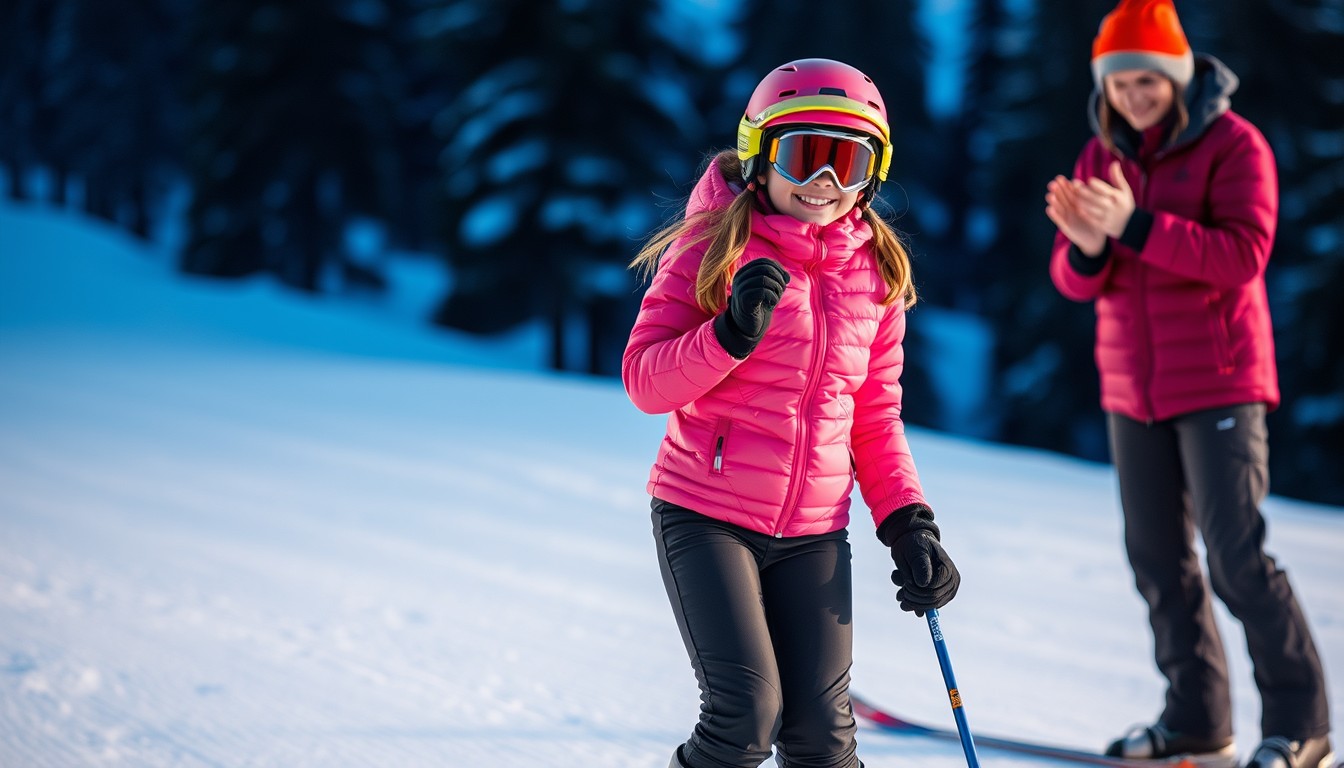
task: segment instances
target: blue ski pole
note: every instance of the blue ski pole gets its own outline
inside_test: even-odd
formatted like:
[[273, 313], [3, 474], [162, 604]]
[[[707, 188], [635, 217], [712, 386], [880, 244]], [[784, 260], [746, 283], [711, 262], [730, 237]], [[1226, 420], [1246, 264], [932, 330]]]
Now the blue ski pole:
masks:
[[973, 739], [971, 735], [940, 624], [937, 609], [929, 609], [925, 613], [937, 655], [942, 674], [946, 685], [958, 732], [969, 768], [979, 768], [978, 759]]

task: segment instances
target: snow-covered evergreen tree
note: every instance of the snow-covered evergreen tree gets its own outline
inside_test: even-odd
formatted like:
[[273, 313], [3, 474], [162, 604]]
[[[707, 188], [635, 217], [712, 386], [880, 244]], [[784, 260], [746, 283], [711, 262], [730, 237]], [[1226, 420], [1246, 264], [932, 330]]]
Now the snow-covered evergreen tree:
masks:
[[62, 0], [50, 44], [55, 64], [45, 94], [60, 110], [50, 139], [53, 151], [83, 185], [83, 210], [105, 219], [120, 222], [139, 237], [150, 237], [152, 208], [166, 194], [180, 162], [181, 124], [180, 80], [173, 75], [180, 70], [185, 3], [181, 0], [149, 0], [128, 4], [110, 4], [96, 0]]
[[[16, 0], [0, 7], [0, 162], [6, 173], [6, 195], [15, 200], [29, 200], [33, 194], [28, 185], [29, 176], [37, 167], [44, 166], [63, 179], [64, 164], [50, 148], [58, 107], [47, 95], [53, 58], [50, 53], [54, 22], [61, 5], [51, 0]], [[64, 183], [57, 185], [57, 195], [63, 195]]]
[[974, 267], [979, 304], [996, 332], [994, 394], [998, 407], [998, 438], [1014, 443], [1051, 448], [1094, 459], [1105, 458], [1106, 448], [1092, 348], [1094, 320], [1091, 306], [1072, 303], [1060, 296], [1051, 283], [1047, 267], [1055, 230], [1043, 213], [1045, 184], [1055, 174], [1071, 175], [1076, 156], [1090, 135], [1085, 111], [1092, 82], [1088, 65], [1091, 41], [1100, 19], [1113, 5], [1105, 0], [1040, 0], [1032, 4], [980, 0], [972, 27], [973, 53], [966, 106], [974, 112], [967, 135], [976, 169], [969, 193], [974, 202], [964, 239]]
[[386, 210], [384, 179], [386, 159], [393, 150], [394, 54], [386, 32], [391, 20], [386, 6], [376, 0], [287, 0], [199, 0], [189, 43], [193, 61], [188, 88], [189, 112], [187, 163], [193, 196], [188, 218], [190, 238], [181, 259], [185, 272], [226, 277], [271, 272], [287, 284], [306, 291], [320, 291], [329, 268], [343, 266], [342, 229], [353, 214], [380, 215]]
[[699, 159], [685, 149], [702, 143], [703, 119], [682, 96], [684, 79], [691, 74], [677, 65], [677, 54], [651, 27], [657, 2], [610, 0], [554, 4], [496, 1], [455, 4], [473, 23], [454, 31], [466, 87], [436, 119], [445, 142], [442, 158], [447, 254], [455, 282], [436, 315], [439, 324], [481, 333], [504, 331], [536, 317], [548, 322], [552, 340], [552, 367], [571, 368], [568, 327], [595, 302], [636, 301], [634, 281], [624, 268], [639, 241], [658, 221], [657, 197], [675, 198]]
[[1266, 134], [1278, 161], [1280, 200], [1278, 230], [1267, 279], [1274, 322], [1283, 404], [1270, 418], [1271, 466], [1276, 489], [1293, 488], [1307, 497], [1344, 504], [1344, 487], [1335, 470], [1344, 454], [1344, 303], [1338, 299], [1338, 287], [1344, 283], [1344, 93], [1344, 3], [1339, 0], [1287, 0], [1274, 3], [1228, 4], [1209, 14], [1208, 24], [1186, 26], [1197, 49], [1203, 46], [1227, 62], [1242, 82], [1233, 99], [1233, 109], [1246, 116]]

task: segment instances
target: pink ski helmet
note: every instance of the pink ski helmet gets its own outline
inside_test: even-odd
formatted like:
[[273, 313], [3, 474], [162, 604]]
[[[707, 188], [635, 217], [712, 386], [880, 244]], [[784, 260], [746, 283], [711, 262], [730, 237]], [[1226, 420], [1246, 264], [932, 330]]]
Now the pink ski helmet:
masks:
[[812, 58], [796, 60], [778, 67], [765, 76], [754, 90], [738, 128], [737, 151], [745, 179], [752, 180], [762, 170], [758, 160], [766, 143], [766, 134], [781, 126], [804, 124], [830, 127], [869, 135], [879, 140], [876, 183], [886, 180], [891, 162], [890, 132], [883, 100], [873, 81], [854, 67], [835, 60]]

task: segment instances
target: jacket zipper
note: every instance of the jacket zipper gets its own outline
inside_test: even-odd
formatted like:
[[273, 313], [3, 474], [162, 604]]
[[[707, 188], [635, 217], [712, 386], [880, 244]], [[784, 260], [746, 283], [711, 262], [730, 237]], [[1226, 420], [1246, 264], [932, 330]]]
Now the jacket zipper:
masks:
[[795, 513], [805, 477], [810, 436], [809, 423], [810, 405], [820, 379], [827, 345], [825, 315], [818, 266], [824, 262], [826, 251], [825, 244], [818, 229], [817, 234], [816, 258], [804, 267], [812, 282], [809, 298], [814, 322], [813, 352], [807, 371], [807, 379], [800, 399], [798, 424], [795, 442], [794, 464], [789, 481], [788, 491], [774, 535], [780, 539]]
[[[1144, 340], [1142, 363], [1142, 386], [1140, 395], [1146, 423], [1150, 425], [1154, 422], [1154, 409], [1152, 403], [1153, 365], [1153, 341], [1148, 312], [1147, 289], [1147, 269], [1141, 259], [1136, 259], [1138, 300], [1138, 310], [1136, 314], [1141, 324], [1140, 338]], [[1136, 163], [1139, 171], [1139, 189], [1138, 204], [1146, 206], [1147, 185], [1149, 173], [1142, 163]]]

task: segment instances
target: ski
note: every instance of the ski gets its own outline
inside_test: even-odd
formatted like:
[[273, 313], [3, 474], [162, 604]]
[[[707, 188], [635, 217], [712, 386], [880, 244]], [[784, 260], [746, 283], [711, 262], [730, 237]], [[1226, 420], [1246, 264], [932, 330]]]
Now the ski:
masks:
[[[978, 735], [973, 738], [976, 746], [1029, 755], [1065, 762], [1122, 768], [1152, 768], [1159, 766], [1174, 768], [1223, 768], [1236, 765], [1236, 760], [1223, 757], [1202, 760], [1193, 756], [1184, 756], [1161, 759], [1144, 760], [1112, 757], [1084, 750], [1017, 739]], [[916, 723], [896, 716], [873, 705], [851, 691], [850, 696], [854, 714], [881, 730], [905, 735], [930, 737], [957, 742], [961, 739], [958, 731]]]

